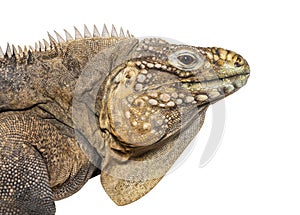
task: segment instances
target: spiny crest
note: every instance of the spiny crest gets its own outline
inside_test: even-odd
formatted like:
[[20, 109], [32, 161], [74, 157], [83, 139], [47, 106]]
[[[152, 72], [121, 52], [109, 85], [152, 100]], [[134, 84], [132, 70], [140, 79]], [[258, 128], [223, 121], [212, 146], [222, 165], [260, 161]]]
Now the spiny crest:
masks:
[[70, 41], [83, 39], [86, 38], [107, 38], [111, 37], [128, 38], [132, 38], [134, 37], [128, 30], [126, 36], [122, 27], [120, 28], [119, 35], [114, 25], [112, 25], [111, 33], [109, 33], [109, 32], [105, 24], [104, 24], [102, 32], [102, 34], [100, 34], [98, 29], [97, 28], [95, 24], [93, 27], [93, 34], [91, 34], [91, 33], [86, 25], [84, 25], [84, 29], [83, 36], [80, 32], [76, 27], [74, 27], [75, 35], [73, 39], [73, 37], [68, 31], [64, 29], [65, 35], [65, 39], [58, 33], [55, 30], [54, 32], [56, 36], [57, 40], [56, 40], [51, 36], [49, 32], [48, 31], [49, 43], [47, 40], [43, 39], [41, 43], [41, 41], [36, 42], [34, 48], [30, 45], [28, 49], [25, 45], [23, 50], [19, 45], [17, 48], [13, 45], [11, 47], [8, 43], [7, 45], [6, 52], [3, 52], [2, 48], [0, 46], [0, 59], [7, 58], [9, 59], [13, 57], [16, 57], [17, 59], [28, 56], [29, 52], [41, 52], [53, 49], [55, 47], [60, 44], [63, 44]]

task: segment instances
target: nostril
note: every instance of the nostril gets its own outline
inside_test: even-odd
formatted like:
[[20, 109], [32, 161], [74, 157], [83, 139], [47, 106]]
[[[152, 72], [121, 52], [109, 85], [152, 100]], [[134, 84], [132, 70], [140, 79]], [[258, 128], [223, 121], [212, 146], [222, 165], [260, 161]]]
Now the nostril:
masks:
[[235, 56], [234, 56], [233, 60], [235, 68], [236, 67], [240, 67], [244, 65], [245, 63], [245, 61], [241, 56], [237, 55]]
[[233, 66], [237, 67], [241, 67], [242, 65], [239, 63], [237, 62], [233, 64], [235, 65]]

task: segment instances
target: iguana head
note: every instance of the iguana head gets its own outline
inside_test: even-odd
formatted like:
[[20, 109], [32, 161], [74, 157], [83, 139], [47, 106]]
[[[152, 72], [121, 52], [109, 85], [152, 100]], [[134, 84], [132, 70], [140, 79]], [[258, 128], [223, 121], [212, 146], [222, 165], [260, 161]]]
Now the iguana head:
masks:
[[[171, 44], [161, 39], [155, 38], [141, 40], [134, 45], [119, 45], [119, 52], [112, 57], [115, 64], [111, 67], [112, 71], [106, 79], [103, 89], [102, 102], [99, 121], [101, 130], [105, 133], [105, 153], [102, 165], [101, 181], [104, 188], [113, 201], [119, 205], [124, 205], [139, 199], [153, 188], [167, 172], [196, 135], [202, 126], [206, 110], [209, 104], [213, 103], [233, 93], [245, 85], [249, 76], [249, 67], [246, 61], [239, 55], [234, 52], [219, 48], [205, 48], [182, 45]], [[118, 60], [122, 63], [115, 63], [119, 57], [124, 59], [125, 52], [127, 61]]]
[[157, 145], [159, 141], [172, 135], [187, 126], [197, 113], [206, 106], [231, 94], [246, 84], [249, 73], [249, 67], [246, 61], [239, 55], [234, 52], [219, 48], [205, 48], [182, 45], [178, 45], [170, 44], [163, 40], [155, 38], [150, 39], [145, 39], [140, 42], [132, 59], [117, 67], [113, 72], [106, 85], [107, 100], [103, 112], [107, 118], [100, 121], [100, 123], [107, 122], [104, 127], [108, 128], [122, 146], [117, 149], [124, 152], [135, 151], [137, 148], [143, 151], [147, 150], [147, 146]]

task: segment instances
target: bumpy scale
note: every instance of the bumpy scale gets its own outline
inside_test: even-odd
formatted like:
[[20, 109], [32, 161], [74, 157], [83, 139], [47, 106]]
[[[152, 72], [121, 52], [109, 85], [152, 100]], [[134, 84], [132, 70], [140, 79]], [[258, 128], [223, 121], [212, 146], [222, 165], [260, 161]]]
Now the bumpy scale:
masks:
[[95, 25], [92, 34], [85, 25], [83, 35], [75, 27], [75, 38], [65, 29], [66, 39], [56, 32], [57, 41], [48, 32], [49, 42], [45, 40], [36, 43], [34, 48], [30, 46], [22, 48], [8, 45], [5, 52], [0, 47], [0, 214], [55, 214], [54, 201], [67, 197], [78, 191], [90, 178], [101, 173], [101, 182], [108, 195], [118, 205], [128, 204], [140, 198], [152, 189], [162, 178], [201, 128], [207, 107], [211, 104], [235, 92], [246, 84], [249, 74], [249, 66], [243, 58], [234, 52], [220, 48], [205, 48], [183, 45], [175, 45], [158, 38], [135, 39], [128, 31], [126, 36], [122, 28], [118, 34], [114, 25], [110, 34], [105, 25], [101, 35]]

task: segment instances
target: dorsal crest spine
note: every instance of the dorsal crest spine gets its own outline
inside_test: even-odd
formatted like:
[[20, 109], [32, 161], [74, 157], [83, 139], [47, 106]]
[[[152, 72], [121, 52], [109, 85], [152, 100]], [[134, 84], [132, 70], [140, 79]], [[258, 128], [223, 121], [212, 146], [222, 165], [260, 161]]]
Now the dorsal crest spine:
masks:
[[0, 59], [11, 59], [14, 55], [17, 59], [28, 56], [28, 51], [31, 50], [31, 52], [42, 52], [54, 49], [58, 46], [70, 41], [79, 40], [87, 38], [107, 38], [112, 37], [119, 38], [117, 37], [124, 38], [132, 38], [134, 37], [128, 30], [126, 36], [123, 29], [121, 26], [119, 34], [118, 33], [115, 26], [113, 24], [111, 30], [111, 34], [104, 23], [102, 33], [101, 35], [95, 24], [93, 27], [93, 34], [91, 34], [87, 26], [85, 24], [84, 27], [83, 37], [78, 29], [74, 26], [75, 34], [74, 38], [68, 31], [64, 29], [65, 35], [65, 40], [58, 32], [54, 31], [57, 38], [56, 41], [48, 31], [49, 43], [45, 38], [41, 41], [36, 42], [34, 48], [31, 46], [29, 46], [29, 50], [25, 45], [23, 50], [19, 45], [16, 49], [14, 45], [10, 46], [8, 43], [5, 53], [0, 46]]

